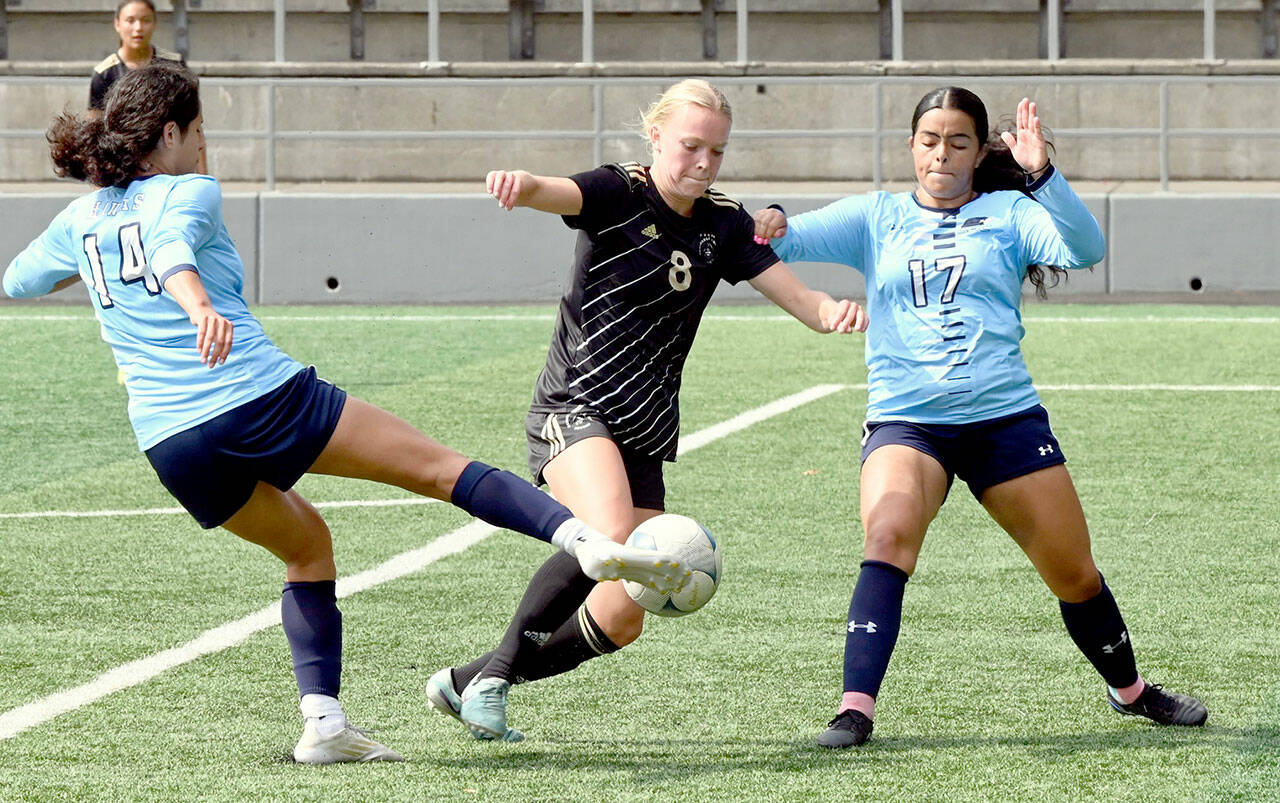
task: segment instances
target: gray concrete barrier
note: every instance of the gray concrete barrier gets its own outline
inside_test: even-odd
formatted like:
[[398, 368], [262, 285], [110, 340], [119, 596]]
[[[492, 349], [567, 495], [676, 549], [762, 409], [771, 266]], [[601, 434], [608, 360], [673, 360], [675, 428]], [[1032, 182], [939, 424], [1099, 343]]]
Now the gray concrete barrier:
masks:
[[[575, 234], [554, 216], [523, 209], [506, 212], [482, 194], [369, 194], [228, 192], [224, 202], [225, 222], [246, 264], [246, 295], [253, 304], [545, 302], [558, 298], [568, 274]], [[1130, 293], [1280, 292], [1280, 263], [1273, 241], [1273, 222], [1280, 217], [1280, 194], [1089, 194], [1083, 197], [1108, 236], [1107, 258], [1091, 271], [1074, 271], [1068, 283], [1052, 291], [1053, 297], [1121, 297]], [[58, 194], [0, 194], [0, 265], [6, 265], [74, 195]], [[796, 265], [796, 271], [807, 283], [836, 295], [860, 297], [864, 287], [860, 273], [840, 265]], [[793, 214], [836, 200], [837, 194], [780, 193], [738, 196], [749, 210], [779, 201]], [[745, 300], [759, 297], [746, 285], [720, 288], [719, 300]], [[72, 289], [52, 297], [52, 301], [81, 299], [84, 290]]]

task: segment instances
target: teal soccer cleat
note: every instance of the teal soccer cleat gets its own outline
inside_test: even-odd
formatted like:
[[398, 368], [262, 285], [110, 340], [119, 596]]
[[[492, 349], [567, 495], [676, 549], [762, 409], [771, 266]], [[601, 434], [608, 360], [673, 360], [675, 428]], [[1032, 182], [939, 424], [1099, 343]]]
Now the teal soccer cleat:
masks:
[[521, 732], [508, 727], [506, 718], [507, 694], [511, 683], [498, 677], [477, 677], [465, 688], [460, 698], [459, 717], [477, 740], [521, 741], [524, 737]]

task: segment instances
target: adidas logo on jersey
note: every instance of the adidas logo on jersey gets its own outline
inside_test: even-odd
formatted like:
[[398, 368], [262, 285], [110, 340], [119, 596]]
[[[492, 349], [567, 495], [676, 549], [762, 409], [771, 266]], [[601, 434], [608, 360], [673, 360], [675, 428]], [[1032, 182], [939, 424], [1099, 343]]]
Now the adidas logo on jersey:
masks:
[[658, 239], [660, 236], [655, 224], [651, 223], [640, 232], [651, 239]]

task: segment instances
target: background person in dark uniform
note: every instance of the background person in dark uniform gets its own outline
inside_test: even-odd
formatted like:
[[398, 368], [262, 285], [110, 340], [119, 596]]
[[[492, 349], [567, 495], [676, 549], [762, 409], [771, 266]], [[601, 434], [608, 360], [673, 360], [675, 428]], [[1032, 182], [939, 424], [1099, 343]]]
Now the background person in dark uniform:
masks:
[[151, 43], [157, 20], [155, 7], [151, 0], [119, 0], [113, 24], [121, 42], [119, 48], [96, 65], [91, 79], [89, 109], [102, 109], [105, 96], [110, 86], [129, 71], [145, 65], [156, 59], [183, 63], [182, 56], [178, 53], [155, 48]]
[[[578, 516], [621, 542], [641, 522], [664, 511], [663, 462], [675, 460], [679, 427], [678, 396], [682, 370], [703, 312], [719, 281], [748, 281], [762, 294], [817, 332], [865, 331], [867, 321], [859, 305], [807, 288], [767, 246], [753, 240], [753, 220], [738, 204], [710, 187], [721, 165], [732, 121], [725, 97], [706, 81], [686, 80], [668, 89], [644, 116], [642, 132], [651, 146], [653, 165], [610, 164], [568, 178], [535, 176], [523, 171], [494, 171], [487, 176], [487, 189], [506, 210], [520, 205], [563, 215], [566, 224], [579, 231], [571, 283], [563, 297], [545, 368], [538, 379], [526, 427], [533, 475]], [[458, 669], [444, 668], [431, 677], [427, 690], [432, 706], [463, 721], [477, 738], [516, 740], [522, 735], [506, 726], [506, 695], [511, 682], [552, 676], [634, 641], [643, 628], [643, 611], [617, 582], [595, 586], [571, 563], [551, 559], [536, 572], [498, 649]]]

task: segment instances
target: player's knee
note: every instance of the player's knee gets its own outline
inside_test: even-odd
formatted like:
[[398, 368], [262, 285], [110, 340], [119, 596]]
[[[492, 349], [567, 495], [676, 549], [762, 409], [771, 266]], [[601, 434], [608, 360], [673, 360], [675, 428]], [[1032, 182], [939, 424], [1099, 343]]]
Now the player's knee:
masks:
[[864, 558], [883, 561], [900, 567], [909, 572], [914, 570], [920, 542], [919, 535], [914, 529], [898, 523], [889, 521], [867, 526], [864, 543]]
[[327, 524], [314, 508], [304, 503], [300, 505], [295, 523], [295, 537], [289, 539], [288, 548], [280, 556], [291, 567], [321, 567], [333, 564], [334, 560], [331, 533]]
[[1056, 570], [1050, 582], [1053, 593], [1060, 599], [1069, 603], [1084, 602], [1097, 596], [1102, 588], [1101, 576], [1091, 562], [1090, 564]]

